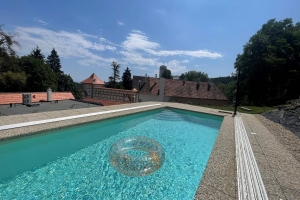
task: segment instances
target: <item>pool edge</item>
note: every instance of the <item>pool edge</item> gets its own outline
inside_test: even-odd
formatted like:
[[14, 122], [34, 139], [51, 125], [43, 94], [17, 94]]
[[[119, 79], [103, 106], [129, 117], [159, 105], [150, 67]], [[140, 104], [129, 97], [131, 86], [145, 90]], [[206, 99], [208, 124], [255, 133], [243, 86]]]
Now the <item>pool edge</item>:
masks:
[[[205, 171], [200, 182], [194, 198], [199, 199], [215, 196], [217, 198], [220, 194], [227, 193], [231, 191], [228, 195], [236, 199], [236, 173], [231, 173], [227, 174], [222, 173], [220, 177], [218, 173], [224, 170], [226, 171], [228, 167], [224, 164], [226, 160], [234, 166], [233, 168], [236, 169], [235, 159], [235, 151], [230, 151], [225, 157], [222, 153], [222, 148], [226, 148], [228, 142], [231, 143], [227, 146], [235, 148], [234, 139], [232, 144], [226, 135], [228, 134], [234, 138], [234, 134], [229, 134], [235, 129], [231, 125], [230, 119], [232, 118], [230, 114], [221, 113], [217, 110], [196, 106], [176, 103], [156, 102], [142, 102], [144, 103], [139, 103], [102, 107], [91, 109], [67, 110], [59, 112], [52, 112], [32, 114], [28, 114], [19, 116], [23, 121], [36, 121], [42, 117], [51, 119], [52, 118], [56, 118], [64, 116], [78, 115], [79, 112], [84, 110], [92, 112], [99, 111], [110, 110], [129, 107], [134, 107], [138, 105], [161, 104], [161, 105], [153, 107], [149, 107], [112, 113], [108, 115], [101, 115], [76, 119], [50, 123], [10, 129], [0, 131], [0, 141], [17, 138], [40, 133], [43, 131], [49, 131], [55, 129], [102, 120], [109, 119], [117, 117], [160, 108], [174, 108], [178, 109], [224, 117], [217, 139], [214, 146]], [[227, 183], [228, 179], [234, 180], [234, 185], [230, 184], [230, 190]], [[226, 156], [230, 158], [234, 157], [233, 161], [226, 159]], [[217, 192], [214, 186], [219, 187]], [[0, 118], [0, 120], [7, 117], [5, 116]], [[217, 164], [219, 158], [221, 162]], [[227, 129], [231, 129], [228, 133]], [[217, 181], [221, 179], [223, 181]], [[6, 116], [10, 118], [12, 117]], [[232, 123], [233, 125], [233, 118]]]

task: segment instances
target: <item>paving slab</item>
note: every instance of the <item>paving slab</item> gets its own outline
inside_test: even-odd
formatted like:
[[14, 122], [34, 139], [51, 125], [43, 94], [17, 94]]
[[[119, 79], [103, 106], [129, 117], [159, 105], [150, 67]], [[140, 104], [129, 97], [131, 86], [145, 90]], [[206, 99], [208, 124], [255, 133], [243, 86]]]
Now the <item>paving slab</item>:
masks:
[[[297, 198], [295, 199], [300, 199], [299, 193], [295, 192], [300, 190], [300, 169], [300, 164], [298, 160], [292, 155], [290, 151], [286, 149], [270, 131], [253, 115], [245, 114], [241, 114], [244, 122], [250, 126], [247, 132], [253, 152], [265, 186], [268, 196], [273, 198], [289, 199], [293, 199], [296, 194]], [[255, 132], [256, 134], [251, 134], [251, 132]]]

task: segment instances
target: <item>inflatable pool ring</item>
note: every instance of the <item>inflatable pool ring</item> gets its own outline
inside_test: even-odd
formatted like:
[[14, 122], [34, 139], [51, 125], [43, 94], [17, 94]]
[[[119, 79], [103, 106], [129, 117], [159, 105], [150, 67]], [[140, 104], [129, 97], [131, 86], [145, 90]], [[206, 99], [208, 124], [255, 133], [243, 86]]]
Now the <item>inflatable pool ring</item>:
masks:
[[162, 147], [159, 143], [152, 139], [144, 136], [135, 136], [121, 139], [114, 143], [111, 147], [109, 153], [109, 161], [112, 167], [117, 171], [123, 174], [130, 176], [145, 176], [150, 174], [154, 172], [160, 168], [163, 164], [165, 159], [165, 155], [164, 151]]

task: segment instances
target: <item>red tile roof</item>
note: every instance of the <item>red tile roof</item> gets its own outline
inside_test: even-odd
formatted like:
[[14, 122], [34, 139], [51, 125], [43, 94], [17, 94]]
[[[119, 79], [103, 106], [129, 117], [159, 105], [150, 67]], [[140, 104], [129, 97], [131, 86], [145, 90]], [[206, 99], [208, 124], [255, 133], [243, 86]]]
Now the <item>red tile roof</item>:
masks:
[[86, 102], [100, 103], [101, 104], [104, 106], [117, 105], [121, 104], [125, 104], [129, 102], [120, 102], [114, 101], [104, 100], [98, 99], [84, 98], [83, 101]]
[[104, 82], [99, 79], [94, 72], [90, 77], [81, 82], [81, 83], [86, 84], [100, 85], [104, 85]]
[[[24, 93], [0, 93], [0, 104], [20, 103], [22, 103], [22, 94]], [[64, 100], [75, 99], [72, 93], [70, 92], [52, 92], [52, 100]], [[23, 92], [25, 93], [29, 93], [31, 94], [32, 102], [46, 101], [47, 99], [47, 92]]]
[[[208, 99], [223, 100], [228, 100], [220, 90], [214, 83], [200, 82], [199, 87], [197, 87], [197, 82], [190, 81], [186, 81], [170, 79], [165, 79], [165, 96], [183, 97], [190, 98]], [[154, 95], [159, 95], [160, 80], [159, 78], [155, 78], [139, 76], [133, 76], [133, 87], [140, 89], [139, 93], [143, 94]], [[140, 86], [138, 85], [140, 80]]]

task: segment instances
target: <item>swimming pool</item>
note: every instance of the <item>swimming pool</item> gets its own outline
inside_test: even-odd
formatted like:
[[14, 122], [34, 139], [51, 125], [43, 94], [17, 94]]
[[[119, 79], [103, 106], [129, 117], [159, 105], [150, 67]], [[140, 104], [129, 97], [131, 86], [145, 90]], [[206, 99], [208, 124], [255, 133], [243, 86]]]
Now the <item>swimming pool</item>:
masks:
[[[53, 131], [43, 134], [0, 143], [0, 198], [36, 199], [45, 198], [62, 198], [71, 199], [75, 198], [118, 199], [193, 199], [219, 131], [223, 118], [216, 116], [191, 112], [175, 109], [159, 109], [118, 118]], [[134, 135], [141, 135], [149, 137], [159, 142], [165, 150], [165, 161], [163, 165], [156, 173], [143, 177], [129, 177], [116, 172], [110, 165], [108, 161], [108, 150], [114, 142], [122, 138]]]

